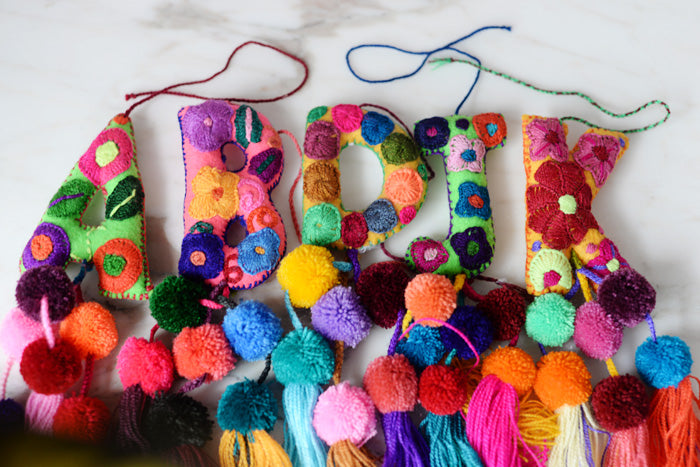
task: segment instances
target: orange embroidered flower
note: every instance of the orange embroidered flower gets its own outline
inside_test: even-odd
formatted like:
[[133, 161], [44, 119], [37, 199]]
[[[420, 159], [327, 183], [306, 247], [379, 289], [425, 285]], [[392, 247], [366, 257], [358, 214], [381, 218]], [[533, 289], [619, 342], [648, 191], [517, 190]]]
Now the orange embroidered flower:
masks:
[[239, 177], [234, 173], [220, 170], [210, 166], [204, 166], [197, 174], [192, 182], [192, 189], [195, 195], [189, 206], [188, 211], [191, 216], [199, 220], [208, 219], [217, 215], [224, 219], [232, 218], [236, 215], [239, 203], [238, 188]]

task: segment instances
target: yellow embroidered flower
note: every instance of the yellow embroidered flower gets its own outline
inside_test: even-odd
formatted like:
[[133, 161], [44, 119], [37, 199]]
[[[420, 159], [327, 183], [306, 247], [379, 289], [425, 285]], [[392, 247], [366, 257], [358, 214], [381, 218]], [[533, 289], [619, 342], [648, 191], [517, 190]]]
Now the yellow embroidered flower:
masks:
[[199, 220], [208, 219], [217, 215], [225, 219], [231, 218], [236, 215], [239, 203], [239, 199], [237, 186], [240, 178], [232, 172], [219, 170], [210, 166], [204, 166], [197, 174], [192, 182], [192, 188], [194, 195], [188, 209], [189, 215]]

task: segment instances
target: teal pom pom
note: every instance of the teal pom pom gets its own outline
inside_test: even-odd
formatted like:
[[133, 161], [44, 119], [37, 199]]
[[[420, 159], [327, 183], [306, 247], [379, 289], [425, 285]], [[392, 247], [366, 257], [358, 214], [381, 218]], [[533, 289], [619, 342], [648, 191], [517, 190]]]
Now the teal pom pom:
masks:
[[152, 291], [149, 302], [152, 315], [160, 327], [169, 332], [178, 333], [185, 327], [196, 327], [203, 323], [208, 310], [200, 304], [200, 300], [207, 298], [207, 291], [204, 285], [181, 276], [168, 276]]
[[544, 295], [536, 297], [534, 301], [528, 307], [526, 314], [526, 319], [525, 328], [529, 337], [542, 344], [548, 346], [561, 346], [573, 336], [576, 308], [561, 295], [554, 293], [549, 293]]
[[281, 340], [272, 353], [272, 367], [278, 381], [284, 385], [295, 384], [325, 384], [332, 378], [335, 362], [335, 355], [321, 335], [309, 328], [301, 328], [291, 332]]
[[399, 341], [396, 347], [396, 352], [405, 355], [413, 366], [418, 370], [422, 370], [431, 365], [438, 363], [446, 351], [444, 346], [440, 338], [440, 334], [437, 328], [417, 325], [412, 328], [407, 338]]
[[246, 436], [253, 431], [259, 430], [272, 431], [277, 418], [278, 407], [277, 402], [268, 387], [247, 379], [227, 387], [219, 402], [217, 413], [217, 420], [223, 430], [234, 430]]
[[233, 309], [229, 309], [224, 318], [222, 325], [225, 335], [234, 351], [247, 361], [255, 361], [264, 359], [275, 348], [283, 333], [280, 320], [267, 305], [254, 301], [245, 301]]
[[673, 336], [659, 336], [656, 342], [650, 337], [645, 342], [637, 348], [635, 359], [637, 370], [643, 382], [658, 389], [666, 388], [672, 386], [677, 387], [680, 382], [691, 373], [691, 367], [693, 362], [689, 347], [681, 338]]

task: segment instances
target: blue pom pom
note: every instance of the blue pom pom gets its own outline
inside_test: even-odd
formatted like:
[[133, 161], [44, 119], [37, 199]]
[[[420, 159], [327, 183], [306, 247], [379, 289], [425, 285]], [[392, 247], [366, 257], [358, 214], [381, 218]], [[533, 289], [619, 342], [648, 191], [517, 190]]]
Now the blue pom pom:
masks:
[[291, 332], [280, 341], [273, 351], [271, 358], [273, 370], [278, 381], [284, 385], [295, 384], [307, 385], [326, 384], [332, 377], [335, 365], [335, 356], [327, 342], [319, 333], [308, 328], [301, 328]]
[[678, 385], [684, 378], [690, 374], [693, 361], [688, 345], [680, 337], [670, 336], [660, 336], [655, 343], [650, 337], [637, 348], [635, 359], [637, 370], [643, 382], [656, 388], [660, 389]]
[[17, 432], [22, 430], [24, 422], [24, 410], [22, 406], [12, 399], [0, 399], [0, 434], [8, 434], [12, 432]]
[[405, 355], [408, 359], [412, 366], [418, 370], [422, 370], [431, 365], [437, 364], [445, 353], [445, 348], [440, 338], [439, 331], [435, 328], [420, 325], [416, 325], [410, 331], [408, 337], [399, 341], [396, 347], [396, 352]]
[[[493, 324], [485, 314], [477, 308], [470, 306], [461, 306], [456, 308], [454, 312], [447, 322], [448, 323], [459, 330], [467, 336], [474, 347], [479, 354], [483, 353], [489, 347], [493, 340], [494, 336], [494, 331]], [[446, 327], [440, 327], [439, 331], [442, 342], [447, 350], [456, 349], [458, 358], [469, 359], [476, 357], [465, 341], [456, 333], [452, 330]]]
[[278, 407], [277, 402], [267, 386], [261, 385], [254, 381], [244, 379], [244, 381], [228, 386], [220, 399], [217, 411], [217, 420], [223, 430], [234, 430], [246, 435], [255, 430], [262, 430], [271, 431], [277, 418]]
[[252, 361], [262, 360], [275, 348], [283, 333], [280, 320], [267, 305], [254, 301], [245, 301], [233, 309], [229, 309], [223, 320], [222, 326], [225, 334], [233, 350], [245, 360]]

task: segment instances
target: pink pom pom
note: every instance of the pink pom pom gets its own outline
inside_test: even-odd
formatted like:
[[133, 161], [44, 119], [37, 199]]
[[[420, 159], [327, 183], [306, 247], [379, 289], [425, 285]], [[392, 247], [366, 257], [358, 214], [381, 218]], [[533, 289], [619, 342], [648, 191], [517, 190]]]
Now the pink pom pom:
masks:
[[171, 387], [174, 377], [174, 367], [171, 353], [161, 341], [149, 342], [144, 338], [129, 337], [124, 344], [117, 358], [117, 367], [122, 385], [126, 388], [139, 383], [144, 392], [152, 396], [158, 391], [166, 391]]
[[331, 386], [319, 396], [314, 412], [313, 421], [313, 426], [320, 438], [330, 446], [345, 439], [360, 447], [376, 434], [376, 421], [374, 404], [368, 394], [361, 388], [352, 386], [347, 382], [343, 382], [335, 386]]
[[177, 370], [180, 375], [188, 379], [193, 380], [207, 374], [206, 382], [219, 381], [234, 368], [236, 360], [221, 325], [205, 324], [194, 328], [184, 328], [173, 342], [173, 353]]
[[22, 354], [27, 345], [44, 336], [42, 325], [41, 323], [30, 318], [26, 315], [18, 308], [13, 308], [0, 325], [0, 345], [5, 353], [11, 358], [16, 361], [21, 361]]
[[623, 336], [623, 328], [616, 320], [606, 313], [602, 306], [596, 302], [593, 301], [582, 304], [578, 309], [576, 313], [574, 332], [574, 341], [584, 354], [589, 357], [601, 360], [605, 360], [612, 357], [618, 350], [622, 344]]

